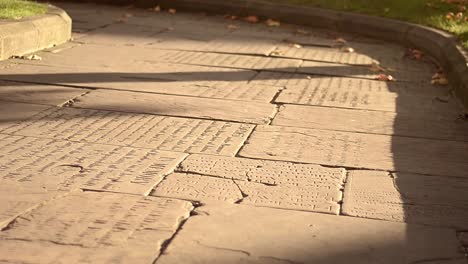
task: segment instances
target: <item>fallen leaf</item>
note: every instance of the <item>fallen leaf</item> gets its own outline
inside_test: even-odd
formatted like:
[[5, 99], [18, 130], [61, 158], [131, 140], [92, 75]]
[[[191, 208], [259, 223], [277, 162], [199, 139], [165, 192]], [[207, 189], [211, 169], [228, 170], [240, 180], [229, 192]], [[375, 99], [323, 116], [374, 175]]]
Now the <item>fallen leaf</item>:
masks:
[[431, 81], [431, 84], [436, 85], [440, 85], [444, 86], [449, 84], [449, 82], [447, 78], [437, 78], [439, 79], [435, 79]]
[[405, 53], [405, 57], [407, 57], [414, 60], [419, 60], [424, 56], [424, 52], [421, 51], [417, 49], [411, 48], [409, 48]]
[[237, 16], [233, 15], [225, 15], [225, 18], [228, 19], [232, 20], [236, 20], [239, 18]]
[[232, 31], [239, 29], [239, 26], [231, 24], [229, 25], [227, 25], [227, 29], [231, 30]]
[[283, 51], [279, 50], [280, 49], [277, 49], [273, 50], [270, 54], [270, 56], [280, 56], [284, 54]]
[[173, 14], [173, 15], [176, 14], [177, 10], [176, 12], [176, 9], [170, 8], [169, 10], [168, 8], [168, 13]]
[[123, 17], [128, 18], [133, 17], [133, 14], [131, 13], [125, 13], [123, 16]]
[[452, 12], [450, 12], [446, 14], [446, 19], [451, 20], [454, 18], [455, 14]]
[[250, 15], [252, 16], [248, 16], [244, 18], [245, 21], [251, 23], [257, 23], [259, 22], [259, 18], [256, 16]]
[[383, 74], [379, 74], [379, 75], [375, 77], [375, 80], [384, 81], [396, 81], [394, 77], [390, 75]]
[[278, 21], [276, 21], [272, 19], [268, 19], [266, 22], [267, 26], [274, 27], [278, 27], [280, 26], [280, 22]]
[[340, 47], [340, 51], [349, 53], [353, 53], [355, 50], [353, 48], [345, 46], [344, 45], [341, 49]]
[[155, 12], [160, 12], [161, 11], [161, 7], [158, 5], [154, 7], [149, 9], [150, 11]]
[[434, 97], [434, 99], [440, 102], [447, 103], [449, 102], [449, 97], [448, 95], [443, 97], [438, 96]]
[[311, 80], [313, 78], [310, 76], [305, 77], [309, 80]]

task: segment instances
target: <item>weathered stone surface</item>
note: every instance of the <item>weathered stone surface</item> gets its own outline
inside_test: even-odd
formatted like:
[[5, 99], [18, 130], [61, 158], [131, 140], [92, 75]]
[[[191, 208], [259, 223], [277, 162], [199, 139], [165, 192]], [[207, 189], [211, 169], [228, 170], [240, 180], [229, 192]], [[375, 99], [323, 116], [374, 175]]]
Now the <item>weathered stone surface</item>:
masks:
[[468, 141], [468, 122], [458, 119], [453, 115], [451, 119], [443, 113], [431, 115], [418, 115], [406, 113], [396, 113], [377, 111], [356, 110], [324, 107], [286, 105], [281, 107], [279, 112], [274, 119], [272, 123], [274, 125], [298, 127], [368, 133], [428, 138], [463, 141]]
[[175, 151], [179, 152], [212, 154], [234, 156], [253, 129], [254, 125], [214, 121], [138, 114], [66, 108], [53, 108], [36, 116], [31, 121], [13, 125], [2, 132], [6, 133], [47, 138], [63, 139], [73, 141], [97, 143]]
[[26, 182], [17, 182], [10, 180], [0, 179], [0, 231], [18, 216], [41, 205], [41, 204], [58, 196], [64, 195], [64, 193], [50, 191], [39, 188], [33, 184]]
[[242, 195], [234, 181], [219, 178], [203, 176], [194, 174], [175, 173], [168, 176], [156, 187], [154, 192], [150, 195], [183, 199], [187, 200], [207, 202], [220, 202], [218, 201], [233, 203], [242, 200]]
[[106, 27], [97, 29], [80, 38], [80, 42], [96, 44], [108, 45], [113, 46], [119, 45], [132, 46], [139, 46], [147, 44], [153, 41], [157, 34], [165, 31], [165, 27], [154, 27], [140, 26], [123, 23], [113, 24]]
[[468, 195], [466, 191], [468, 187], [468, 180], [462, 178], [427, 176], [400, 173], [393, 175], [386, 172], [376, 171], [350, 171], [345, 185], [343, 211], [345, 215], [394, 221], [452, 227], [464, 230], [468, 228]]
[[381, 135], [376, 135], [300, 128], [267, 126], [258, 126], [239, 155], [243, 157], [313, 163], [336, 166], [342, 166], [393, 171], [410, 172], [433, 175], [467, 177], [468, 165], [466, 161], [466, 154], [468, 150], [468, 142], [444, 141]]
[[228, 36], [211, 41], [203, 46], [200, 50], [207, 52], [213, 52], [228, 53], [250, 55], [268, 55], [276, 48], [277, 42], [269, 39], [261, 38], [244, 37], [232, 36]]
[[310, 47], [297, 48], [284, 45], [277, 48], [275, 53], [271, 56], [278, 57], [295, 58], [299, 59], [308, 60], [328, 62], [338, 63], [342, 64], [359, 65], [371, 65], [375, 60], [370, 57], [363, 54], [355, 53], [344, 52], [337, 49], [326, 48]]
[[0, 101], [0, 131], [18, 122], [25, 120], [42, 111], [51, 107], [49, 106], [30, 104], [13, 102], [5, 101]]
[[74, 193], [39, 208], [18, 218], [11, 227], [0, 233], [0, 254], [5, 262], [19, 262], [64, 263], [65, 258], [67, 263], [151, 263], [158, 256], [162, 243], [171, 237], [178, 227], [183, 219], [188, 218], [192, 207], [190, 203], [182, 201], [150, 197], [105, 193]]
[[[370, 70], [370, 67], [340, 64], [335, 63], [331, 63], [312, 61], [304, 61], [298, 69], [298, 72], [302, 73], [311, 74], [315, 74], [329, 76], [341, 76], [359, 78], [371, 79], [375, 79], [379, 74]], [[408, 72], [403, 70], [399, 70], [386, 73], [391, 75], [398, 80], [403, 81], [409, 81], [419, 83], [429, 83], [432, 76], [432, 72]]]
[[0, 179], [12, 180], [22, 182], [34, 183], [38, 189], [65, 191], [78, 188], [138, 194], [146, 194], [161, 180], [163, 176], [170, 173], [186, 155], [178, 153], [135, 148], [72, 142], [21, 136], [12, 136], [0, 134], [0, 147], [3, 151], [0, 155]]
[[158, 61], [173, 63], [214, 66], [244, 69], [265, 70], [287, 72], [295, 72], [301, 63], [301, 60], [293, 59], [276, 58], [257, 56], [238, 55], [215, 53], [184, 51], [167, 51]]
[[459, 238], [463, 246], [468, 248], [468, 232], [462, 232], [459, 234]]
[[177, 96], [116, 91], [109, 91], [97, 90], [80, 97], [80, 100], [73, 104], [74, 107], [116, 111], [155, 114], [173, 116], [180, 116], [243, 122], [245, 123], [266, 124], [273, 115], [275, 111], [275, 107], [271, 104], [254, 102], [240, 104], [239, 102], [226, 100]]
[[220, 157], [204, 155], [192, 155], [177, 169], [186, 173], [172, 174], [157, 186], [153, 194], [169, 197], [186, 199], [205, 202], [212, 200], [252, 204], [252, 205], [338, 214], [339, 210], [339, 203], [342, 197], [341, 191], [345, 176], [345, 169], [324, 168], [316, 165], [295, 164], [284, 162], [266, 161], [237, 158]]
[[[266, 71], [262, 71], [254, 77], [250, 82], [252, 84], [266, 85], [283, 87], [292, 85], [293, 86], [307, 86], [311, 82], [311, 78], [316, 78], [320, 76], [311, 76], [304, 74], [299, 74], [280, 72]], [[321, 75], [320, 78], [324, 78]]]
[[318, 165], [308, 164], [298, 164], [287, 162], [262, 160], [206, 155], [193, 154], [186, 158], [177, 169], [177, 171], [200, 174], [230, 179], [260, 183], [268, 185], [289, 185], [298, 187], [305, 186], [309, 186], [326, 189], [334, 189], [341, 188], [346, 175], [346, 170], [338, 168], [326, 168]]
[[282, 103], [289, 103], [309, 105], [316, 105], [349, 108], [360, 109], [379, 110], [381, 111], [418, 113], [430, 115], [442, 112], [458, 113], [460, 110], [456, 105], [454, 98], [448, 98], [450, 103], [441, 102], [435, 97], [446, 98], [448, 89], [429, 85], [424, 85], [395, 82], [395, 83], [351, 78], [323, 77], [313, 76], [308, 84], [298, 86], [288, 85], [285, 90], [281, 93], [276, 101]]
[[255, 208], [238, 205], [216, 205], [197, 208], [198, 214], [189, 219], [162, 256], [157, 261], [162, 264], [175, 263], [317, 263], [335, 264], [344, 263], [374, 264], [415, 263], [433, 259], [448, 259], [456, 263], [463, 263], [465, 257], [458, 250], [458, 243], [454, 230], [434, 228], [423, 226], [325, 215], [264, 208]]
[[53, 105], [55, 106], [63, 104], [70, 100], [83, 94], [89, 90], [84, 89], [68, 88], [59, 86], [39, 85], [24, 83], [0, 81], [0, 98], [3, 100], [28, 103], [49, 105]]

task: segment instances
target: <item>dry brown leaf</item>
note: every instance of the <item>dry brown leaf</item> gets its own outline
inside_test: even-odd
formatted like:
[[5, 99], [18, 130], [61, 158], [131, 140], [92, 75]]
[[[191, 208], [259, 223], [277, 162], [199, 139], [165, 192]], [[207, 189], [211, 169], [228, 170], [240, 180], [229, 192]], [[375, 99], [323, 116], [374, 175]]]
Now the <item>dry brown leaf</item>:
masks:
[[177, 10], [176, 12], [176, 9], [170, 8], [169, 10], [168, 8], [168, 13], [173, 14], [173, 15], [176, 14]]
[[340, 47], [340, 51], [349, 53], [353, 53], [355, 50], [353, 48], [345, 46], [344, 45], [341, 49]]
[[248, 16], [244, 18], [245, 21], [251, 23], [257, 23], [259, 22], [259, 18], [256, 16], [250, 15], [252, 16]]
[[238, 16], [232, 15], [225, 15], [224, 17], [227, 19], [233, 20], [237, 20], [238, 18]]
[[280, 26], [280, 22], [272, 19], [268, 19], [266, 22], [267, 26], [274, 27], [278, 27]]
[[313, 78], [310, 76], [305, 77], [309, 80], [311, 80]]
[[412, 48], [408, 48], [405, 54], [406, 58], [407, 57], [414, 60], [419, 60], [424, 56], [424, 52], [421, 51], [417, 49]]
[[155, 12], [160, 12], [161, 11], [161, 7], [158, 5], [154, 7], [149, 9], [150, 11]]
[[390, 75], [383, 74], [379, 74], [379, 75], [375, 77], [375, 80], [384, 81], [396, 81], [394, 77]]
[[284, 52], [278, 49], [273, 50], [270, 54], [270, 56], [280, 56], [284, 54]]

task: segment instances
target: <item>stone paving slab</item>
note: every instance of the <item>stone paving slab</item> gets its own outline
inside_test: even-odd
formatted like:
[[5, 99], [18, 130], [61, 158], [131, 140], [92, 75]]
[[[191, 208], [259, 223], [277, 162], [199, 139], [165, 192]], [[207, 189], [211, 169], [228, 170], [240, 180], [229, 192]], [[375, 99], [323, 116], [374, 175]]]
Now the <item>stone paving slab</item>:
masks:
[[120, 194], [84, 192], [86, 193], [73, 193], [61, 199], [49, 203], [16, 219], [12, 226], [0, 233], [0, 254], [6, 262], [16, 262], [63, 263], [64, 259], [69, 263], [152, 263], [158, 256], [163, 243], [171, 237], [178, 228], [182, 220], [189, 217], [192, 207], [190, 203], [176, 200]]
[[253, 129], [254, 125], [217, 121], [170, 117], [117, 112], [100, 111], [87, 109], [59, 108], [52, 108], [33, 117], [31, 121], [15, 124], [0, 132], [19, 135], [68, 140], [72, 141], [107, 144], [132, 147], [149, 148], [179, 152], [213, 154], [231, 156], [236, 154]]
[[65, 103], [72, 99], [90, 91], [85, 89], [69, 88], [59, 86], [45, 85], [41, 85], [22, 83], [2, 81], [0, 79], [0, 96], [1, 100], [38, 104], [57, 106]]
[[261, 55], [266, 56], [270, 54], [276, 47], [278, 43], [272, 40], [268, 39], [247, 37], [248, 38], [228, 36], [227, 37], [219, 38], [209, 42], [200, 48], [200, 51], [211, 52], [230, 53], [234, 54], [255, 55]]
[[156, 61], [182, 64], [199, 65], [224, 67], [255, 70], [265, 70], [287, 72], [295, 72], [302, 62], [301, 60], [293, 59], [275, 58], [260, 56], [237, 55], [229, 54], [185, 51], [169, 51]]
[[231, 179], [224, 179], [196, 174], [180, 173], [176, 173], [168, 176], [156, 187], [152, 195], [166, 197], [197, 201], [204, 203], [223, 202], [248, 204], [256, 206], [261, 206], [296, 210], [311, 211], [338, 215], [340, 208], [339, 202], [341, 202], [342, 196], [340, 189], [342, 186], [336, 185], [332, 187], [309, 184], [296, 186], [287, 184], [283, 185], [267, 185], [254, 182], [242, 181]]
[[455, 114], [446, 116], [440, 115], [430, 115], [403, 113], [399, 112], [395, 113], [388, 112], [345, 109], [325, 107], [304, 106], [290, 105], [285, 105], [280, 108], [279, 112], [271, 123], [274, 125], [296, 127], [313, 128], [320, 129], [378, 134], [405, 136], [460, 141], [468, 141], [468, 122], [456, 118]]
[[0, 131], [20, 121], [25, 120], [38, 113], [51, 107], [50, 106], [31, 104], [13, 102], [5, 101], [0, 101]]
[[41, 190], [60, 191], [67, 191], [79, 188], [93, 190], [139, 194], [143, 195], [149, 193], [153, 187], [161, 181], [164, 175], [170, 174], [186, 155], [180, 153], [107, 145], [72, 142], [60, 140], [44, 139], [34, 137], [14, 136], [0, 134], [0, 146], [2, 153], [0, 157], [0, 164], [4, 164], [0, 169], [0, 179], [13, 180], [20, 183], [27, 182]]
[[[203, 66], [159, 63], [146, 62], [142, 61], [133, 63], [131, 67], [126, 68], [112, 67], [108, 66], [102, 67], [74, 67], [71, 65], [65, 66], [56, 61], [57, 65], [23, 64], [2, 71], [0, 75], [0, 79], [24, 82], [34, 82], [46, 84], [58, 84], [91, 88], [106, 88], [120, 90], [138, 91], [160, 93], [172, 93], [193, 95], [193, 88], [189, 89], [183, 87], [224, 85], [228, 82], [235, 86], [244, 84], [256, 75], [256, 71], [225, 68]], [[178, 87], [180, 90], [175, 91], [174, 86]], [[17, 71], [19, 66], [22, 72]]]
[[219, 120], [234, 121], [257, 124], [266, 124], [273, 116], [275, 112], [275, 106], [271, 104], [255, 102], [251, 102], [240, 104], [236, 101], [202, 98], [166, 95], [141, 93], [134, 93], [119, 91], [114, 91], [96, 90], [79, 98], [72, 107], [126, 112], [143, 113], [161, 115], [201, 118]]
[[410, 172], [433, 175], [467, 177], [468, 165], [466, 161], [466, 153], [468, 153], [468, 142], [444, 141], [381, 135], [376, 135], [301, 128], [269, 126], [258, 126], [252, 135], [239, 153], [241, 157], [309, 163], [337, 166], [405, 172]]
[[428, 176], [400, 173], [394, 175], [380, 171], [350, 171], [345, 185], [343, 207], [343, 214], [353, 216], [403, 222], [444, 226], [465, 230], [468, 226], [468, 195], [466, 191], [468, 187], [468, 180], [461, 178]]
[[10, 180], [0, 179], [0, 230], [2, 230], [8, 226], [14, 219], [22, 214], [35, 208], [48, 201], [65, 194], [61, 192], [54, 192], [38, 188], [36, 185], [26, 182], [21, 182], [21, 183]]
[[227, 157], [193, 154], [186, 158], [177, 169], [177, 171], [191, 173], [206, 175], [228, 179], [260, 183], [267, 185], [289, 185], [298, 187], [303, 186], [314, 186], [318, 188], [325, 188], [332, 189], [341, 188], [344, 182], [346, 175], [346, 170], [338, 168], [326, 168], [318, 165], [308, 164], [298, 164], [287, 162], [249, 159], [233, 157]]
[[[312, 61], [304, 61], [298, 69], [297, 72], [301, 73], [310, 74], [315, 74], [329, 76], [339, 76], [359, 78], [374, 80], [379, 74], [370, 70], [370, 67], [359, 66], [342, 64], [335, 63], [331, 63]], [[432, 77], [435, 72], [410, 72], [401, 70], [385, 73], [392, 75], [396, 80], [403, 81], [419, 83], [430, 83]]]
[[465, 263], [464, 255], [458, 251], [458, 243], [454, 230], [433, 228], [424, 226], [332, 216], [310, 213], [264, 208], [255, 208], [239, 205], [212, 205], [196, 208], [197, 215], [190, 218], [157, 262], [161, 264], [178, 263], [320, 263], [332, 264], [345, 263], [373, 264], [378, 263], [385, 264], [426, 262], [426, 260], [449, 260], [438, 263]]
[[294, 58], [298, 59], [336, 63], [354, 65], [370, 65], [376, 60], [364, 54], [345, 52], [338, 49], [318, 47], [306, 47], [298, 48], [283, 44], [277, 47], [276, 52], [271, 54], [274, 57]]

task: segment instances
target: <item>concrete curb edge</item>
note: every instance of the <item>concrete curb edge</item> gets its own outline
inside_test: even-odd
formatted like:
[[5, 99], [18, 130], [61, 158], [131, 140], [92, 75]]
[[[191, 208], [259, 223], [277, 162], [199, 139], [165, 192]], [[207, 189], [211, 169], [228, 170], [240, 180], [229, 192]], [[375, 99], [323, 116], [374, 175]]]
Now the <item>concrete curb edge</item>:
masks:
[[19, 56], [30, 53], [64, 43], [71, 39], [72, 21], [71, 19], [65, 11], [55, 6], [49, 5], [47, 13], [43, 15], [23, 19], [16, 21], [7, 21], [0, 23], [0, 60], [4, 60], [14, 56]]

